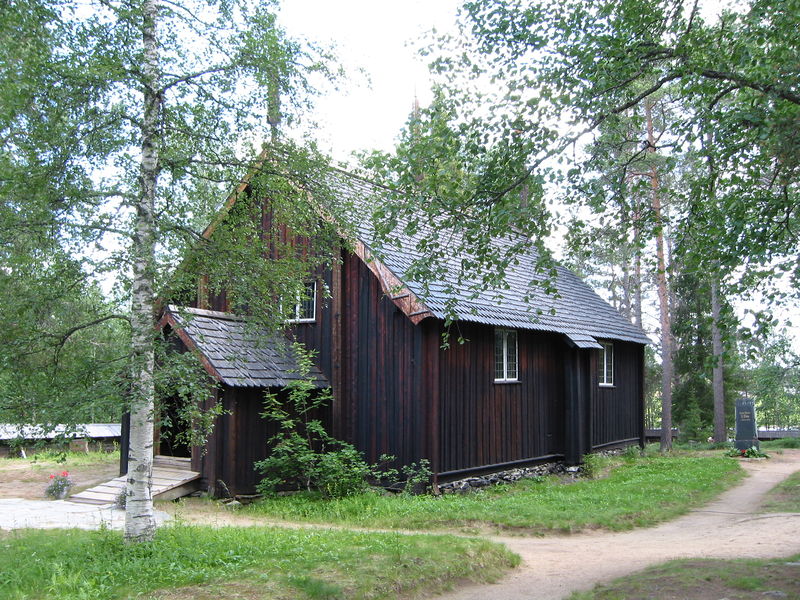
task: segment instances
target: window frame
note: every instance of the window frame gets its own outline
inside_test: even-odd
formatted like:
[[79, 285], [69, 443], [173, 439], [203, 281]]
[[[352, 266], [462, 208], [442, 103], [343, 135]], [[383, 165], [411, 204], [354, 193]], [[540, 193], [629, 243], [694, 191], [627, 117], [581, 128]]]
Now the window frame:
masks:
[[[598, 386], [603, 387], [610, 388], [615, 386], [615, 375], [614, 344], [610, 341], [598, 341], [602, 348], [599, 353], [598, 366]], [[610, 380], [608, 376], [609, 364], [608, 366], [610, 356]]]
[[[287, 323], [312, 323], [316, 322], [316, 317], [317, 281], [313, 280], [305, 283], [305, 297], [302, 293], [298, 293], [296, 301], [293, 310], [293, 317], [287, 319]], [[311, 317], [301, 317], [304, 302], [311, 301]]]
[[[494, 363], [494, 383], [517, 383], [520, 381], [519, 376], [519, 338], [517, 329], [503, 328], [495, 328], [494, 343], [493, 349]], [[509, 334], [513, 334], [514, 344], [514, 376], [509, 378], [509, 356], [510, 356], [508, 344]], [[498, 377], [497, 353], [498, 349], [499, 333], [502, 337], [502, 348], [503, 362], [502, 377]]]

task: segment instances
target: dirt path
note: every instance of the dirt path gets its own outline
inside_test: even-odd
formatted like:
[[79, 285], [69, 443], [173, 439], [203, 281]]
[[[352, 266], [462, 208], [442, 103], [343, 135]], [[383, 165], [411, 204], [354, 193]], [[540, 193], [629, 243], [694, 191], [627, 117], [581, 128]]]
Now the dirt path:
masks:
[[782, 455], [774, 454], [770, 460], [742, 461], [749, 475], [741, 484], [720, 496], [716, 501], [675, 520], [656, 527], [619, 533], [597, 531], [563, 536], [532, 538], [488, 536], [492, 540], [502, 543], [522, 557], [523, 562], [519, 569], [497, 584], [467, 586], [438, 597], [437, 600], [531, 600], [560, 599], [575, 591], [590, 589], [595, 585], [668, 560], [679, 558], [766, 558], [786, 556], [800, 552], [800, 513], [758, 513], [759, 506], [766, 492], [794, 472], [800, 470], [800, 450], [785, 450]]

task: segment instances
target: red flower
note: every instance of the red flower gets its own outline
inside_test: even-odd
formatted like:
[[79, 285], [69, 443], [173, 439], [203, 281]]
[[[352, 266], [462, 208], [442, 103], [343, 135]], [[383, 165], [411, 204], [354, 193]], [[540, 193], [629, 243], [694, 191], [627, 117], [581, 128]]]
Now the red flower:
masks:
[[50, 474], [49, 478], [52, 479], [56, 478], [55, 477], [55, 475], [51, 474]]
[[63, 477], [68, 477], [69, 474], [68, 471], [63, 471], [62, 474]]

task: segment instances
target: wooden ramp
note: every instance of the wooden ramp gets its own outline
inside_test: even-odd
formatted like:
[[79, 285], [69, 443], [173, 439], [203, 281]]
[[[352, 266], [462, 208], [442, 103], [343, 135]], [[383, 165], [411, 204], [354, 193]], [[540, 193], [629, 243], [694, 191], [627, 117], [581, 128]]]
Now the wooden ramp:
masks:
[[[190, 470], [190, 458], [185, 458], [162, 456], [156, 456], [153, 463], [152, 484], [152, 494], [154, 500], [172, 500], [190, 494], [199, 489], [200, 480], [200, 473]], [[75, 494], [69, 497], [67, 501], [78, 503], [102, 505], [115, 503], [120, 492], [126, 486], [126, 476], [122, 476]]]

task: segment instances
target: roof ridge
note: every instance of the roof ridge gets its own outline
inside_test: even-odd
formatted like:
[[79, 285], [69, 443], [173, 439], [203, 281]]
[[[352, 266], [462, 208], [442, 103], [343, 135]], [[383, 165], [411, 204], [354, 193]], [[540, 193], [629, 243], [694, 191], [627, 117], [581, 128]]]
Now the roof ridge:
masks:
[[243, 322], [247, 320], [245, 317], [232, 313], [192, 307], [169, 304], [166, 310], [177, 316], [180, 316], [187, 313], [207, 317], [232, 321]]

